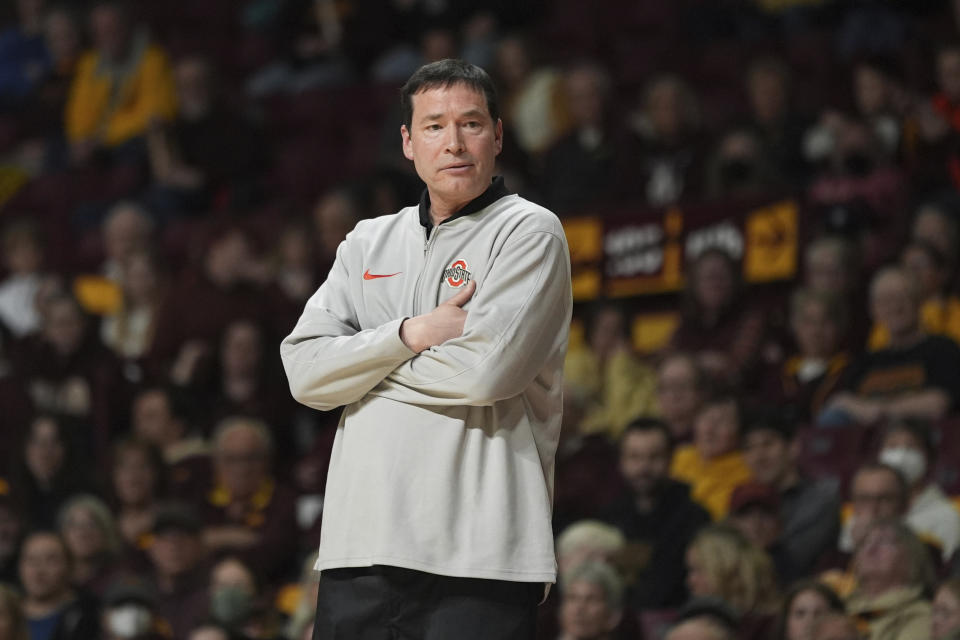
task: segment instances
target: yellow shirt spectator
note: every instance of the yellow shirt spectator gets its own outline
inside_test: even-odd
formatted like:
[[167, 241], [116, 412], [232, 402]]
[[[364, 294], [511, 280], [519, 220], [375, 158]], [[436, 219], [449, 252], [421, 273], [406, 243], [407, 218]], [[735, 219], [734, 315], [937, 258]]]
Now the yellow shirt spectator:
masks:
[[91, 140], [106, 146], [116, 146], [146, 132], [148, 126], [153, 119], [168, 120], [173, 118], [176, 110], [175, 90], [170, 65], [166, 54], [158, 47], [148, 43], [144, 36], [135, 36], [131, 43], [130, 54], [125, 61], [117, 63], [106, 60], [96, 51], [87, 52], [79, 61], [66, 107], [66, 131], [70, 142]]
[[675, 451], [669, 474], [675, 479], [688, 483], [691, 487], [691, 497], [707, 510], [715, 521], [720, 520], [726, 516], [729, 506], [730, 496], [736, 487], [751, 480], [753, 475], [745, 462], [740, 451], [734, 451], [709, 459], [703, 458], [694, 445], [683, 445]]

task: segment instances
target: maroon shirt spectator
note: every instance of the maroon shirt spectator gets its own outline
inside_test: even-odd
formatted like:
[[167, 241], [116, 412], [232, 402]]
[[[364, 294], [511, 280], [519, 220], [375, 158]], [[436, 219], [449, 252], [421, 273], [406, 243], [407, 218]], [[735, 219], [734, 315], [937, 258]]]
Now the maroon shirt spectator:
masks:
[[214, 482], [202, 496], [200, 510], [205, 524], [204, 543], [215, 555], [234, 554], [263, 578], [272, 579], [289, 567], [298, 544], [299, 533], [295, 509], [295, 496], [291, 490], [277, 482], [270, 472], [270, 462], [273, 452], [273, 443], [266, 425], [254, 419], [238, 417], [225, 420], [218, 426], [213, 439]]
[[163, 387], [145, 387], [134, 399], [132, 409], [132, 425], [135, 436], [160, 451], [166, 467], [167, 491], [171, 497], [186, 500], [192, 499], [208, 483], [210, 474], [209, 451], [204, 439], [190, 431], [187, 398], [182, 390]]
[[232, 227], [216, 235], [205, 253], [201, 273], [195, 275], [188, 273], [161, 306], [156, 325], [156, 332], [150, 355], [155, 372], [165, 378], [167, 373], [174, 382], [180, 385], [188, 385], [193, 382], [205, 360], [207, 364], [222, 330], [232, 320], [242, 317], [259, 319], [265, 313], [262, 293], [257, 285], [260, 277], [249, 241], [240, 229]]
[[190, 630], [206, 618], [209, 608], [207, 584], [208, 569], [205, 564], [200, 520], [193, 510], [182, 504], [168, 504], [158, 510], [153, 530], [153, 538], [148, 552], [152, 563], [151, 582], [158, 596], [156, 611], [169, 625], [174, 640], [182, 640], [186, 638]]
[[760, 310], [747, 304], [742, 295], [738, 267], [727, 253], [719, 249], [707, 249], [693, 260], [688, 270], [689, 278], [686, 304], [681, 321], [671, 340], [671, 348], [693, 352], [704, 369], [711, 377], [728, 384], [742, 382], [748, 379], [758, 361], [765, 332], [764, 316]]
[[29, 527], [54, 528], [56, 515], [63, 503], [73, 495], [89, 489], [89, 484], [81, 469], [79, 452], [73, 439], [61, 419], [42, 415], [37, 417], [29, 424], [19, 451], [21, 456], [14, 457], [10, 482], [11, 496], [20, 509]]
[[46, 309], [41, 332], [25, 339], [17, 350], [14, 366], [24, 381], [33, 404], [37, 410], [61, 416], [93, 428], [83, 432], [87, 440], [85, 444], [88, 451], [103, 452], [107, 450], [112, 427], [124, 418], [120, 403], [124, 394], [123, 383], [116, 360], [90, 330], [89, 322], [76, 300], [63, 294], [52, 297]]

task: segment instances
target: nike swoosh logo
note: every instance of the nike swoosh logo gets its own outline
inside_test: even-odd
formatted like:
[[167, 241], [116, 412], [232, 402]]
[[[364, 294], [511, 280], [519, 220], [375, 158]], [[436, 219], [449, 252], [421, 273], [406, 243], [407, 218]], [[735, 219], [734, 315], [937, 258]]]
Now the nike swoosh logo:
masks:
[[363, 277], [364, 280], [372, 280], [374, 279], [392, 277], [398, 275], [403, 272], [399, 272], [391, 274], [370, 274], [369, 269], [364, 272]]

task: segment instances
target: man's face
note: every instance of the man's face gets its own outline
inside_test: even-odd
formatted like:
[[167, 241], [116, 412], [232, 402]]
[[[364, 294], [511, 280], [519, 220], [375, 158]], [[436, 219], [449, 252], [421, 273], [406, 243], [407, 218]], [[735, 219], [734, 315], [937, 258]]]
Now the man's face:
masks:
[[234, 498], [243, 499], [249, 497], [259, 489], [267, 474], [268, 466], [268, 454], [261, 438], [257, 432], [250, 428], [240, 427], [231, 429], [221, 437], [215, 459], [217, 475]]
[[125, 22], [124, 16], [115, 9], [107, 6], [101, 6], [94, 9], [90, 16], [90, 25], [94, 43], [99, 52], [109, 60], [114, 62], [119, 61], [126, 52], [129, 35], [129, 29]]
[[134, 431], [139, 438], [157, 446], [164, 446], [176, 439], [171, 429], [173, 421], [167, 396], [162, 391], [146, 391], [136, 398], [133, 409], [133, 419]]
[[871, 289], [871, 306], [873, 319], [887, 327], [892, 336], [902, 335], [915, 329], [919, 321], [919, 309], [911, 291], [910, 284], [906, 277], [900, 273], [890, 272], [880, 276], [875, 280]]
[[68, 587], [69, 567], [65, 549], [56, 537], [48, 534], [37, 534], [24, 541], [20, 562], [20, 576], [27, 596], [34, 599], [46, 600], [56, 596]]
[[796, 312], [792, 320], [793, 334], [803, 356], [814, 358], [826, 358], [833, 354], [839, 342], [839, 331], [837, 325], [830, 316], [825, 304], [819, 300], [811, 299], [805, 302]]
[[[665, 360], [658, 370], [657, 399], [664, 418], [673, 427], [685, 426], [688, 430], [700, 406], [702, 400], [700, 391], [697, 384], [697, 374], [694, 362], [687, 358], [676, 357]], [[674, 436], [685, 435], [678, 433], [674, 430]]]
[[847, 271], [844, 266], [843, 257], [836, 251], [827, 247], [820, 246], [811, 252], [807, 260], [805, 268], [805, 285], [815, 291], [844, 294], [848, 283]]
[[743, 455], [757, 482], [775, 487], [779, 485], [787, 470], [790, 463], [789, 454], [789, 446], [780, 435], [769, 429], [757, 429], [750, 432], [745, 436], [743, 444]]
[[22, 529], [22, 521], [15, 511], [8, 506], [0, 506], [0, 561], [5, 561], [14, 555], [18, 544]]
[[694, 427], [694, 442], [698, 451], [703, 458], [710, 459], [715, 458], [737, 449], [737, 438], [739, 430], [739, 420], [738, 411], [734, 402], [723, 402], [705, 406], [698, 415]]
[[901, 491], [893, 472], [882, 469], [875, 470], [865, 470], [856, 474], [852, 482], [851, 497], [853, 512], [853, 528], [851, 533], [856, 544], [861, 540], [867, 528], [873, 523], [879, 520], [900, 517], [903, 509]]
[[157, 533], [154, 537], [153, 542], [149, 549], [150, 558], [158, 574], [168, 577], [175, 577], [183, 574], [196, 567], [201, 557], [202, 549], [199, 537], [189, 532], [175, 529], [171, 529]]
[[614, 629], [619, 621], [619, 615], [610, 609], [601, 586], [585, 580], [579, 580], [569, 585], [563, 595], [560, 612], [561, 624], [564, 637], [579, 640], [585, 640], [602, 637]]
[[667, 475], [670, 462], [670, 453], [668, 444], [663, 434], [655, 430], [629, 432], [622, 441], [620, 456], [620, 471], [631, 490], [638, 495], [650, 495]]
[[779, 537], [781, 528], [779, 516], [775, 513], [764, 507], [757, 505], [751, 505], [730, 516], [731, 522], [746, 538], [759, 548], [766, 549], [773, 545]]
[[493, 121], [482, 93], [462, 84], [455, 84], [451, 86], [424, 90], [412, 96], [412, 116], [409, 130], [405, 124], [401, 128], [404, 155], [414, 162], [417, 172], [428, 188], [432, 204], [456, 210], [485, 191], [490, 184], [495, 166], [495, 159], [502, 149], [502, 123]]

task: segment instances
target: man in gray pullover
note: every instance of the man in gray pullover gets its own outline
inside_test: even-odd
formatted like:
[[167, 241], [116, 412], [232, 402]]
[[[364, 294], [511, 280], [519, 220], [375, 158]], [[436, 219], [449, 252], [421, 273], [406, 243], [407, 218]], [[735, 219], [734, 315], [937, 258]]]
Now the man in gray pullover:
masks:
[[315, 638], [529, 639], [535, 634], [536, 605], [556, 576], [551, 520], [554, 462], [561, 417], [562, 371], [572, 304], [568, 247], [559, 221], [551, 212], [510, 192], [493, 173], [503, 134], [494, 88], [485, 71], [455, 59], [421, 66], [401, 90], [404, 120], [401, 130], [403, 151], [427, 186], [419, 205], [359, 223], [340, 246], [328, 279], [310, 299], [293, 332], [281, 344], [281, 354], [294, 398], [320, 411], [344, 406], [331, 458], [317, 567], [321, 572]]

